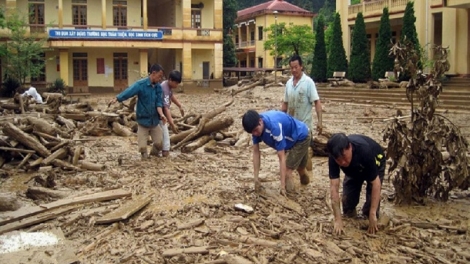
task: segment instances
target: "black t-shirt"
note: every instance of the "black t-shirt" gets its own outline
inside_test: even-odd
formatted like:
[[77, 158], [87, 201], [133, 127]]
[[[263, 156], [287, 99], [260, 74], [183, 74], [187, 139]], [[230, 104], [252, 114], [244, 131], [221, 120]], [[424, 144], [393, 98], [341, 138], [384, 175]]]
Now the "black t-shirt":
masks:
[[350, 165], [347, 167], [340, 167], [330, 154], [328, 163], [329, 165], [329, 175], [330, 179], [337, 179], [340, 175], [340, 169], [349, 177], [355, 178], [359, 180], [364, 180], [370, 182], [376, 179], [378, 175], [378, 169], [380, 165], [380, 160], [384, 158], [384, 155], [382, 147], [372, 139], [363, 135], [349, 135], [348, 138], [352, 146], [352, 159]]

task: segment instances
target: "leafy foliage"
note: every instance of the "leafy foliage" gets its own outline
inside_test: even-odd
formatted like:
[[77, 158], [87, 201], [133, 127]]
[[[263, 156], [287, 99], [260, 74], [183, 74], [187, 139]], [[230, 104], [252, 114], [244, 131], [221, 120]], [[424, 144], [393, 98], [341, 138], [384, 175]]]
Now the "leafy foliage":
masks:
[[48, 89], [48, 92], [54, 93], [58, 93], [65, 94], [65, 88], [66, 88], [64, 80], [60, 78], [57, 78], [51, 85]]
[[323, 16], [320, 16], [316, 25], [315, 34], [315, 42], [314, 53], [311, 70], [311, 76], [314, 81], [319, 82], [323, 82], [327, 80], [327, 75], [326, 77], [327, 69], [327, 59], [325, 42], [324, 29], [324, 21]]
[[237, 60], [235, 50], [235, 45], [234, 45], [232, 37], [229, 35], [224, 35], [223, 54], [223, 66], [226, 67], [235, 67], [237, 64]]
[[370, 62], [370, 55], [363, 14], [359, 12], [356, 18], [355, 23], [352, 39], [352, 49], [350, 59], [350, 66], [348, 74], [348, 79], [354, 82], [366, 82], [370, 79], [371, 75]]
[[[414, 46], [415, 51], [416, 51], [419, 58], [421, 57], [421, 49], [419, 41], [417, 35], [416, 27], [415, 26], [416, 18], [414, 14], [414, 3], [410, 1], [406, 6], [403, 18], [403, 26], [401, 35], [400, 40], [402, 43], [406, 41], [410, 41]], [[407, 80], [412, 77], [410, 72], [406, 71], [400, 75], [400, 80]], [[422, 63], [418, 62], [416, 66], [420, 69], [422, 69]]]
[[[397, 61], [395, 71], [408, 71], [412, 77], [406, 89], [406, 95], [411, 104], [411, 122], [407, 122], [403, 119], [397, 118], [387, 127], [384, 136], [384, 140], [388, 141], [387, 156], [391, 158], [393, 162], [390, 168], [392, 181], [395, 188], [396, 202], [402, 204], [410, 204], [415, 201], [422, 202], [424, 197], [431, 195], [440, 200], [447, 200], [451, 190], [455, 188], [469, 188], [470, 180], [468, 169], [468, 161], [466, 155], [468, 143], [461, 133], [458, 127], [454, 125], [445, 117], [435, 113], [442, 87], [439, 80], [450, 67], [447, 58], [448, 50], [439, 46], [435, 47], [435, 53], [438, 59], [434, 61], [433, 66], [429, 75], [422, 74], [419, 69], [420, 58], [413, 42], [405, 40], [405, 44], [397, 43], [391, 50]], [[414, 99], [419, 103], [415, 106]], [[399, 65], [404, 65], [404, 69]]]
[[48, 39], [39, 37], [38, 34], [28, 33], [27, 28], [28, 24], [25, 16], [21, 15], [18, 11], [13, 10], [9, 12], [5, 19], [6, 28], [11, 32], [9, 41], [0, 46], [0, 53], [2, 56], [2, 67], [6, 76], [19, 81], [22, 86], [25, 82], [27, 77], [38, 77], [44, 69], [44, 59], [43, 55], [44, 51], [43, 47], [47, 40]]
[[2, 85], [0, 93], [2, 97], [13, 97], [18, 88], [21, 86], [20, 82], [17, 80], [8, 76], [7, 76]]
[[314, 44], [314, 36], [311, 27], [308, 25], [293, 25], [292, 23], [287, 26], [283, 21], [282, 23], [269, 25], [271, 26], [265, 29], [265, 31], [268, 32], [268, 39], [264, 43], [264, 48], [267, 50], [271, 50], [269, 55], [275, 56], [275, 50], [277, 46], [277, 56], [283, 56], [286, 58], [291, 57], [293, 54], [304, 55], [310, 52]]
[[387, 7], [383, 9], [383, 13], [380, 22], [377, 45], [376, 47], [375, 54], [372, 66], [372, 79], [377, 80], [384, 77], [386, 71], [393, 71], [394, 61], [393, 57], [389, 56], [389, 51], [391, 43], [392, 33], [390, 24], [388, 8]]
[[342, 71], [347, 72], [348, 68], [348, 64], [344, 47], [342, 37], [342, 31], [341, 26], [340, 17], [339, 13], [336, 13], [334, 22], [332, 28], [333, 35], [329, 44], [329, 48], [327, 67], [327, 77], [332, 77], [334, 71]]

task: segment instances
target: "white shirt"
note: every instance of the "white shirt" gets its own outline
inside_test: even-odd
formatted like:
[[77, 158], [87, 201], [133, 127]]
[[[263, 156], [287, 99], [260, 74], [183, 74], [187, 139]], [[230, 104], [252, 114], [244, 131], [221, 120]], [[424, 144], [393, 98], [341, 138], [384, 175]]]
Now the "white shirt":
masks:
[[37, 91], [35, 87], [30, 87], [29, 89], [22, 94], [22, 96], [30, 96], [38, 103], [43, 104], [43, 101], [41, 96]]

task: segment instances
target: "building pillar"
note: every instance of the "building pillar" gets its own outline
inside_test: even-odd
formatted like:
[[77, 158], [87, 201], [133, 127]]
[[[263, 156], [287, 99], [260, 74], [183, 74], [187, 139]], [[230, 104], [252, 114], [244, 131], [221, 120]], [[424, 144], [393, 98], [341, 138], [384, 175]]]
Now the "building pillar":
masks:
[[246, 29], [246, 39], [247, 43], [246, 46], [250, 46], [250, 38], [251, 36], [249, 31], [249, 27], [248, 23], [245, 25]]
[[250, 67], [250, 59], [249, 52], [246, 52], [246, 68]]
[[430, 15], [430, 7], [429, 0], [422, 0], [420, 1], [414, 1], [414, 7], [416, 20], [415, 25], [417, 33], [418, 40], [420, 44], [420, 46], [424, 47], [429, 59], [430, 46], [430, 42], [429, 37], [429, 32], [432, 24], [428, 23], [431, 20], [427, 17]]
[[183, 21], [182, 26], [184, 28], [191, 28], [191, 1], [187, 0], [182, 0], [182, 17]]
[[458, 56], [457, 47], [457, 25], [458, 21], [457, 16], [457, 10], [459, 9], [453, 8], [444, 8], [443, 10], [442, 25], [443, 29], [442, 36], [442, 47], [449, 47], [450, 52], [448, 54], [448, 61], [450, 65], [450, 70], [449, 68], [448, 74], [456, 74], [456, 65]]
[[70, 84], [69, 79], [69, 57], [68, 50], [66, 49], [60, 49], [59, 52], [60, 78], [65, 81], [64, 82], [65, 86], [67, 86]]
[[223, 0], [214, 0], [214, 11], [213, 9], [214, 15], [214, 29], [223, 29]]
[[238, 31], [238, 48], [241, 48], [241, 42], [242, 38], [241, 31], [241, 25], [237, 25]]
[[214, 46], [214, 79], [221, 79], [223, 76], [223, 44], [221, 43], [215, 43]]
[[341, 27], [342, 33], [343, 43], [346, 55], [348, 62], [351, 52], [350, 48], [351, 38], [351, 32], [348, 23], [348, 5], [349, 1], [340, 0], [336, 0], [336, 9], [339, 13], [340, 17]]
[[58, 24], [59, 28], [63, 28], [63, 0], [58, 0]]
[[142, 2], [143, 8], [143, 25], [142, 25], [144, 30], [147, 30], [148, 28], [148, 13], [147, 4], [148, 6], [147, 0], [143, 0], [143, 4]]
[[183, 77], [182, 75], [183, 80], [187, 81], [191, 81], [192, 79], [192, 46], [190, 42], [186, 42], [184, 43], [183, 44], [183, 52], [182, 57], [183, 71]]
[[106, 0], [101, 0], [101, 23], [102, 29], [106, 29], [107, 25], [106, 20], [107, 20], [106, 15]]
[[148, 67], [148, 49], [140, 49], [139, 52], [139, 58], [140, 56], [139, 63], [140, 67], [139, 78], [143, 76], [141, 75], [147, 75], [149, 70]]

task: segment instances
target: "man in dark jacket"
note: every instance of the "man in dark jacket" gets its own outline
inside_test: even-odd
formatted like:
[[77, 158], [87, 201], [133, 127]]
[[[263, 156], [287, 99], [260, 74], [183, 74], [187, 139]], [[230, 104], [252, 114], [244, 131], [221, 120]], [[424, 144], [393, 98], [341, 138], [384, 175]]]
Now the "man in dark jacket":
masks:
[[122, 102], [134, 96], [138, 97], [136, 112], [136, 120], [138, 124], [138, 130], [137, 134], [139, 151], [141, 152], [142, 160], [148, 158], [147, 145], [148, 136], [151, 136], [154, 146], [161, 149], [162, 141], [162, 131], [159, 125], [160, 121], [166, 122], [167, 120], [162, 111], [163, 103], [162, 89], [159, 83], [163, 76], [164, 72], [162, 67], [155, 63], [150, 69], [150, 73], [148, 77], [137, 81], [110, 101], [110, 104], [117, 102]]
[[333, 135], [327, 143], [327, 147], [329, 154], [329, 167], [330, 189], [333, 211], [335, 219], [334, 228], [334, 234], [342, 234], [343, 228], [342, 218], [339, 205], [339, 183], [340, 169], [344, 172], [345, 176], [343, 183], [343, 195], [342, 199], [343, 213], [347, 216], [352, 217], [356, 215], [356, 207], [359, 202], [360, 195], [363, 183], [367, 181], [366, 192], [366, 201], [362, 209], [362, 214], [369, 217], [369, 233], [374, 233], [378, 231], [377, 220], [379, 213], [381, 185], [383, 180], [385, 169], [385, 157], [382, 147], [376, 142], [367, 136], [361, 135], [351, 135], [347, 136], [341, 132]]

